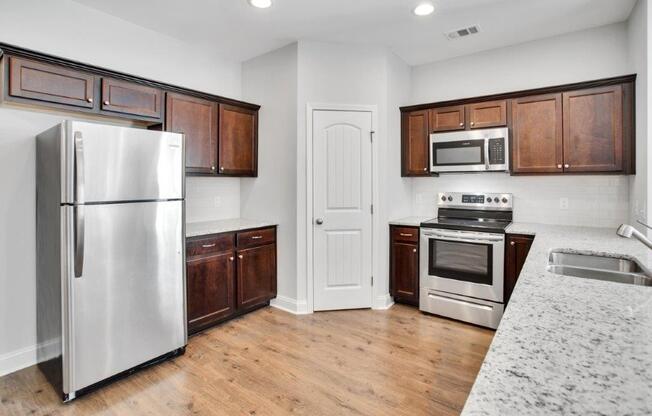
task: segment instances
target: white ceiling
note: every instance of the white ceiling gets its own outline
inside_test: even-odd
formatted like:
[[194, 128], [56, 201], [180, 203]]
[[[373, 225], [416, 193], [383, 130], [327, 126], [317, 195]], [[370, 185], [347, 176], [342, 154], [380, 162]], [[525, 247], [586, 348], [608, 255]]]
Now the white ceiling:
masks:
[[[215, 52], [229, 59], [243, 61], [300, 39], [387, 46], [410, 65], [436, 61], [626, 20], [637, 0], [433, 0], [437, 11], [428, 17], [415, 17], [410, 10], [422, 0], [276, 0], [270, 9], [254, 9], [244, 0], [74, 0], [80, 3], [150, 29], [187, 42], [213, 48]], [[480, 25], [481, 34], [451, 41], [447, 40], [443, 33], [475, 24]]]

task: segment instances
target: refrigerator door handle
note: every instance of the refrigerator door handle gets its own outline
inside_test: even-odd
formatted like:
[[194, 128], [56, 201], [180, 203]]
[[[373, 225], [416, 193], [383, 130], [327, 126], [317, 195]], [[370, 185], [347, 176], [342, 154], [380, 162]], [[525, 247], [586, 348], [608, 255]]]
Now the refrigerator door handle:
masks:
[[74, 210], [75, 235], [74, 236], [74, 271], [76, 279], [83, 275], [84, 252], [84, 236], [85, 232], [84, 209], [84, 162], [83, 139], [81, 131], [75, 131], [74, 136], [75, 160], [75, 200], [76, 204]]

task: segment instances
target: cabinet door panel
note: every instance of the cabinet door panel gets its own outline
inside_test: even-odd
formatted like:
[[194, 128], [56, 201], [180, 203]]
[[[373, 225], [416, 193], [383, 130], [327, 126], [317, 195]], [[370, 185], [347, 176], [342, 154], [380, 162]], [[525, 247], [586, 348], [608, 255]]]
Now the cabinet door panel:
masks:
[[512, 170], [516, 173], [563, 173], [562, 102], [561, 93], [520, 98], [512, 100]]
[[516, 284], [517, 280], [529, 253], [533, 240], [533, 236], [524, 236], [508, 235], [506, 241], [505, 271], [504, 294], [504, 302], [507, 304]]
[[256, 111], [228, 105], [220, 104], [219, 109], [220, 113], [219, 130], [219, 149], [218, 153], [219, 163], [219, 173], [224, 174], [243, 176], [257, 176], [257, 121], [258, 117]]
[[430, 110], [430, 129], [432, 132], [458, 130], [465, 130], [465, 108], [461, 104], [460, 106], [456, 106], [437, 108]]
[[213, 102], [193, 97], [176, 94], [168, 93], [166, 111], [166, 131], [170, 131], [185, 134], [186, 146], [186, 171], [190, 173], [200, 173], [207, 174], [216, 173], [218, 119], [218, 104]]
[[402, 114], [402, 172], [403, 176], [429, 176], [429, 114], [428, 110], [405, 113]]
[[237, 303], [238, 309], [245, 309], [266, 303], [267, 301], [276, 296], [276, 244], [269, 244], [261, 246], [237, 251], [238, 262], [237, 267]]
[[159, 89], [137, 84], [109, 78], [102, 78], [102, 110], [107, 111], [155, 118], [160, 120], [162, 113], [162, 96], [163, 92]]
[[187, 262], [187, 310], [189, 331], [195, 330], [227, 317], [235, 311], [234, 305], [235, 301], [234, 290], [234, 256], [233, 252], [224, 252], [217, 254], [190, 258]]
[[474, 129], [505, 126], [507, 125], [507, 102], [504, 100], [500, 100], [496, 101], [492, 101], [476, 103], [468, 105], [467, 107], [469, 122], [469, 128]]
[[95, 76], [53, 65], [30, 60], [14, 57], [9, 57], [9, 95], [19, 97], [86, 108], [94, 108], [94, 92]]
[[399, 242], [393, 242], [391, 248], [391, 264], [390, 277], [392, 285], [392, 294], [396, 300], [405, 301], [409, 303], [418, 304], [419, 290], [419, 285], [418, 266], [419, 260], [418, 245]]
[[623, 169], [623, 114], [622, 89], [620, 85], [569, 92], [563, 94], [564, 132], [564, 170], [570, 172], [619, 171]]

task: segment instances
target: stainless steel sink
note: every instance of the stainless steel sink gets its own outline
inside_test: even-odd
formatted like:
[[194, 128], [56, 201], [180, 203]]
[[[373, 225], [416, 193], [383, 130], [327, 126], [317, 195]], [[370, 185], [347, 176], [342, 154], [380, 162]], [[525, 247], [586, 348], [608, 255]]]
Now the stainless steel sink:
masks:
[[625, 257], [614, 257], [592, 254], [586, 254], [570, 253], [559, 250], [554, 250], [550, 253], [547, 270], [553, 273], [563, 275], [637, 285], [644, 286], [652, 286], [652, 274], [639, 263], [633, 259]]

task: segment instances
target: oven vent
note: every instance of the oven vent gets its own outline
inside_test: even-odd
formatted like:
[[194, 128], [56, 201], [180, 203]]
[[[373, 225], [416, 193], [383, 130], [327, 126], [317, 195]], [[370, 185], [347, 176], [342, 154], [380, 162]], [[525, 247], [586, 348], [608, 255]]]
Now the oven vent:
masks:
[[449, 32], [445, 34], [448, 39], [452, 40], [472, 35], [479, 33], [480, 29], [477, 25], [475, 25], [468, 27], [459, 29]]

